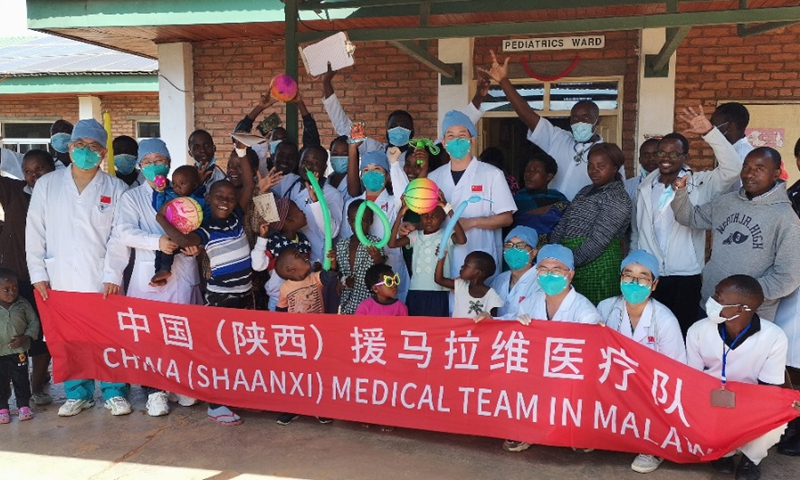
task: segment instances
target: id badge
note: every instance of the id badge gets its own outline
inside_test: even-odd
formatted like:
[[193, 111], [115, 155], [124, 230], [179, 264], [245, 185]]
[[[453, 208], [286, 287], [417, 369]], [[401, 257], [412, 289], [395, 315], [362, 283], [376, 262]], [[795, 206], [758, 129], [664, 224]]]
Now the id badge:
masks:
[[733, 391], [727, 390], [723, 387], [724, 388], [716, 389], [711, 391], [711, 405], [716, 407], [729, 408], [735, 408], [735, 394]]

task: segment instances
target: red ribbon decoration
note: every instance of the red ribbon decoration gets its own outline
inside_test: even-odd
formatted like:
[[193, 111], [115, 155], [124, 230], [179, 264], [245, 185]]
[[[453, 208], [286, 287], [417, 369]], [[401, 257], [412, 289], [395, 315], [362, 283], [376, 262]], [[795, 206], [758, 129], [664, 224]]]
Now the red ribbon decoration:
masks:
[[522, 59], [522, 64], [528, 74], [533, 78], [540, 81], [547, 82], [558, 80], [570, 74], [576, 67], [580, 60], [580, 56], [576, 56], [572, 62], [562, 73], [552, 76], [542, 76], [538, 75], [531, 70], [527, 63], [525, 59]]

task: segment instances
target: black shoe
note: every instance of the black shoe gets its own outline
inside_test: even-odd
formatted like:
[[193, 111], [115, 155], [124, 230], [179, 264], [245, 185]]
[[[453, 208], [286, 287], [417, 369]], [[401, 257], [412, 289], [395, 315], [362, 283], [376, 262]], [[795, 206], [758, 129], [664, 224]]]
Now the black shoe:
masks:
[[795, 419], [789, 423], [785, 432], [777, 445], [777, 452], [783, 455], [794, 456], [800, 456], [800, 419]]
[[732, 457], [723, 458], [710, 462], [714, 470], [719, 473], [729, 474], [733, 474], [735, 469], [734, 458]]
[[283, 413], [278, 416], [277, 421], [276, 423], [280, 425], [284, 426], [288, 425], [297, 418], [300, 416], [298, 414], [288, 413]]
[[319, 423], [322, 424], [329, 424], [333, 422], [333, 420], [332, 418], [320, 417], [316, 417]]
[[742, 458], [736, 470], [735, 480], [757, 480], [761, 477], [760, 467], [752, 462], [746, 455], [742, 455]]

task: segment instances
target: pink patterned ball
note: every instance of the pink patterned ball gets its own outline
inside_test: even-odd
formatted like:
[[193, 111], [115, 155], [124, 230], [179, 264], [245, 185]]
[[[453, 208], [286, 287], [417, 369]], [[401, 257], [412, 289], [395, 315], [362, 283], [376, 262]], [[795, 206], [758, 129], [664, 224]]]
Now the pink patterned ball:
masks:
[[298, 87], [296, 81], [291, 76], [284, 74], [280, 74], [273, 78], [270, 84], [270, 93], [273, 98], [283, 102], [288, 102], [294, 99], [298, 92]]
[[168, 221], [182, 233], [187, 234], [199, 228], [203, 219], [203, 213], [202, 208], [198, 202], [189, 197], [180, 197], [170, 201], [165, 208], [165, 215]]

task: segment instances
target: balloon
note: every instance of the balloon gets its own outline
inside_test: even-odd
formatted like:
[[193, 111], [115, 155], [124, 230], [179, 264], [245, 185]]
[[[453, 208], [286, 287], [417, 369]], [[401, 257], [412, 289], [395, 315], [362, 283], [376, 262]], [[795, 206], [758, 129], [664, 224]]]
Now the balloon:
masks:
[[107, 133], [107, 142], [106, 146], [107, 150], [106, 158], [107, 166], [107, 173], [110, 175], [115, 176], [114, 152], [113, 149], [113, 138], [111, 130], [111, 115], [107, 112], [103, 114], [103, 119], [104, 127]]
[[184, 234], [187, 234], [199, 228], [203, 219], [203, 213], [202, 208], [197, 201], [189, 197], [179, 197], [172, 200], [166, 205], [164, 214], [167, 220], [171, 224]]
[[439, 246], [437, 258], [440, 260], [444, 257], [446, 248], [448, 241], [451, 237], [457, 222], [469, 203], [476, 203], [480, 201], [486, 201], [490, 202], [492, 201], [476, 195], [470, 197], [462, 202], [456, 209], [453, 215], [444, 230], [441, 241]]
[[407, 185], [404, 196], [405, 202], [409, 209], [414, 212], [420, 214], [425, 214], [431, 212], [437, 207], [439, 198], [439, 189], [435, 182], [427, 178], [418, 178], [413, 180]]
[[288, 102], [295, 98], [298, 92], [298, 87], [296, 82], [291, 76], [284, 74], [280, 74], [273, 78], [270, 84], [270, 93], [273, 98], [283, 102]]
[[[388, 217], [376, 203], [366, 200], [359, 207], [356, 214], [355, 223], [355, 233], [360, 243], [366, 246], [373, 246], [380, 249], [386, 246], [389, 241], [392, 229]], [[377, 242], [373, 243], [367, 238], [362, 228], [362, 222], [363, 216], [367, 208], [373, 211], [383, 225], [384, 237]]]
[[318, 181], [316, 177], [312, 171], [308, 169], [306, 171], [307, 177], [314, 191], [321, 208], [324, 221], [324, 248], [323, 269], [327, 271], [331, 269], [331, 261], [328, 257], [328, 253], [332, 250], [332, 234], [331, 217], [328, 205]]

